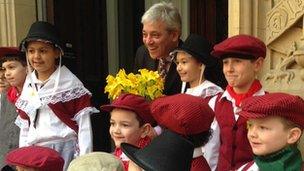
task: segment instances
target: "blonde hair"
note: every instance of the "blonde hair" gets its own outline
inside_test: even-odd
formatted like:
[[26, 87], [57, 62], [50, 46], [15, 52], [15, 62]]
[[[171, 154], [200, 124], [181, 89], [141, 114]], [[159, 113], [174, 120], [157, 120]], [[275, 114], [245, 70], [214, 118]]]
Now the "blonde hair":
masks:
[[297, 124], [283, 117], [279, 117], [281, 122], [283, 125], [285, 129], [291, 129], [296, 127], [302, 130], [303, 132], [303, 128], [301, 127]]

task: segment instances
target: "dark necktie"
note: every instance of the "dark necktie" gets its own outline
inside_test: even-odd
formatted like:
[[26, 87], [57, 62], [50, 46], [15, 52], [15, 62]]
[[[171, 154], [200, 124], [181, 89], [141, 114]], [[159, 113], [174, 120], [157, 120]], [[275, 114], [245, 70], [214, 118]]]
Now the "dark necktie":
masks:
[[167, 74], [167, 66], [169, 62], [163, 59], [160, 59], [159, 62], [159, 66], [158, 71], [160, 75], [164, 80]]

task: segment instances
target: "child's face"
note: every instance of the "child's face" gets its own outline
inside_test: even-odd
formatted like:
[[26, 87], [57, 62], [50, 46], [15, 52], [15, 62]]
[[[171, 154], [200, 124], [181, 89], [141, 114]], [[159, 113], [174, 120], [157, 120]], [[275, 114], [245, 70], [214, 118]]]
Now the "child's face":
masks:
[[9, 84], [5, 78], [5, 70], [2, 68], [0, 68], [0, 93], [4, 92], [2, 91], [6, 91], [6, 90], [9, 86]]
[[285, 147], [289, 144], [288, 141], [290, 137], [290, 129], [285, 128], [281, 120], [281, 118], [273, 116], [268, 117], [259, 119], [250, 119], [247, 123], [248, 128], [248, 132], [247, 136], [254, 154], [260, 156], [270, 154], [278, 151]]
[[47, 43], [37, 41], [29, 42], [29, 43], [27, 47], [27, 55], [29, 62], [33, 68], [37, 71], [38, 75], [38, 79], [40, 75], [49, 76], [55, 71], [56, 67], [56, 60], [59, 56], [60, 53], [58, 49], [55, 48], [51, 45]]
[[115, 108], [111, 113], [110, 124], [110, 128], [109, 130], [111, 137], [114, 141], [116, 147], [120, 147], [120, 144], [123, 142], [128, 143], [134, 145], [138, 145], [138, 141], [140, 140], [141, 136], [143, 133], [143, 128], [139, 126], [139, 122], [136, 117], [136, 115], [134, 112], [127, 110]]
[[26, 77], [27, 71], [27, 67], [22, 65], [22, 63], [18, 61], [14, 60], [12, 61], [7, 61], [2, 64], [2, 65], [5, 70], [5, 77], [8, 82], [11, 86], [17, 87], [18, 90], [21, 90], [23, 86]]
[[199, 85], [199, 81], [201, 76], [201, 72], [202, 66], [203, 64], [198, 62], [197, 60], [187, 53], [183, 52], [178, 52], [176, 58], [177, 70], [180, 77], [183, 82], [188, 82], [190, 85], [190, 87], [194, 87]]
[[223, 59], [223, 72], [227, 81], [230, 86], [232, 86], [237, 93], [244, 93], [248, 91], [254, 79], [256, 74], [261, 67], [262, 65], [262, 58], [258, 58], [258, 59], [254, 61], [248, 60], [250, 59], [230, 58], [227, 58]]

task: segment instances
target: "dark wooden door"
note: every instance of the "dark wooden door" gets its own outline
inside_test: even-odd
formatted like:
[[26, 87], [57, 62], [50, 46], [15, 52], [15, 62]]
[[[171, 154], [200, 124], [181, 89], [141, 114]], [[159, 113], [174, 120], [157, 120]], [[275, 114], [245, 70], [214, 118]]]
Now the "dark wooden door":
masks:
[[[68, 52], [64, 59], [65, 65], [73, 71], [77, 76], [92, 93], [93, 96], [92, 101], [95, 107], [99, 109], [100, 105], [108, 102], [104, 89], [106, 77], [108, 74], [107, 40], [106, 13], [106, 0], [91, 0], [87, 1], [79, 0], [48, 0], [48, 20], [54, 23], [59, 30], [61, 34], [62, 39], [69, 44]], [[94, 142], [94, 151], [111, 151], [110, 139], [108, 131], [109, 125], [109, 115], [105, 113], [93, 114], [91, 118], [92, 119]]]
[[205, 36], [208, 40], [214, 44], [219, 42], [227, 38], [228, 34], [228, 0], [190, 0], [190, 32], [193, 33], [199, 34]]

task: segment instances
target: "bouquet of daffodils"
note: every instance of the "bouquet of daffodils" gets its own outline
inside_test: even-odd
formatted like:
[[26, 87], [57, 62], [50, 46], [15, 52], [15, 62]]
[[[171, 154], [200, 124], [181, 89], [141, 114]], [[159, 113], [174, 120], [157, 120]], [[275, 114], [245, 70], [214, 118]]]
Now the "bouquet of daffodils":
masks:
[[120, 69], [116, 76], [108, 75], [106, 79], [107, 83], [106, 87], [105, 88], [105, 93], [108, 93], [108, 98], [112, 100], [113, 100], [118, 97], [121, 93], [129, 93], [142, 96], [149, 100], [152, 100], [163, 95], [164, 83], [163, 79], [160, 76], [157, 71], [150, 71], [146, 69], [141, 69], [139, 70], [139, 74], [132, 74], [134, 73], [126, 74], [126, 73], [124, 69]]

